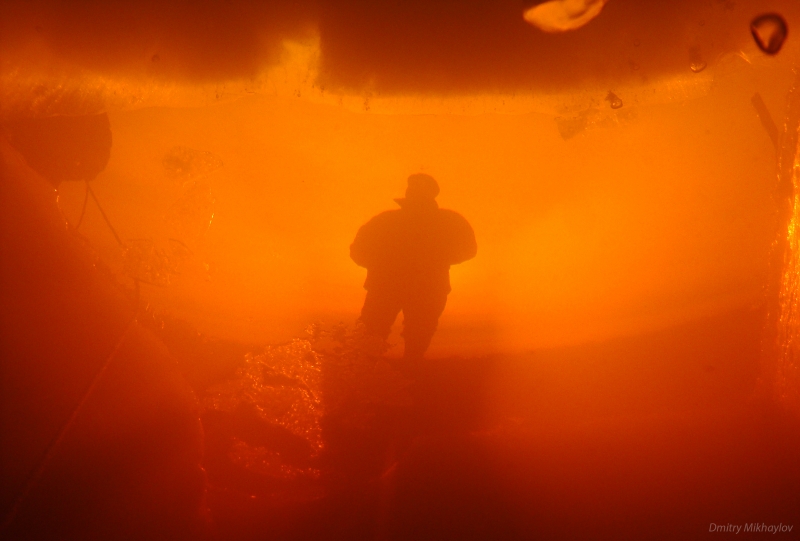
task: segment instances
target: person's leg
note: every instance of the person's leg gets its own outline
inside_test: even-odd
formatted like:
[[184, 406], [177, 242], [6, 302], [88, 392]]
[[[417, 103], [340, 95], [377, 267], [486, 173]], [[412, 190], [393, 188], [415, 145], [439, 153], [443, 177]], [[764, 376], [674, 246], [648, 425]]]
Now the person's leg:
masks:
[[364, 326], [364, 330], [366, 335], [380, 338], [384, 343], [387, 339], [391, 332], [391, 328], [401, 308], [399, 301], [389, 292], [378, 290], [368, 290], [361, 313], [360, 320]]
[[403, 335], [405, 344], [404, 355], [405, 359], [421, 359], [428, 348], [438, 325], [438, 320], [444, 310], [447, 299], [447, 292], [423, 292], [409, 297], [403, 305], [404, 323]]

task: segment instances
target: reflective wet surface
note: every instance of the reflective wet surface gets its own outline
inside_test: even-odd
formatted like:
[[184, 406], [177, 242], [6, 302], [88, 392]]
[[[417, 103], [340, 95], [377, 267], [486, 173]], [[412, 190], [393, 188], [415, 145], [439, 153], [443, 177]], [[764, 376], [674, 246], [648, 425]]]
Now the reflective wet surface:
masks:
[[[352, 360], [347, 378], [322, 358], [322, 417], [306, 409], [304, 428], [291, 424], [276, 432], [281, 419], [263, 417], [258, 408], [241, 407], [223, 420], [213, 410], [205, 413], [209, 508], [217, 528], [226, 538], [259, 539], [267, 530], [284, 539], [443, 539], [615, 538], [698, 539], [708, 535], [709, 524], [746, 514], [766, 517], [761, 521], [787, 524], [797, 520], [800, 471], [794, 458], [800, 449], [796, 421], [752, 399], [759, 368], [750, 360], [759, 348], [759, 336], [752, 325], [763, 312], [739, 312], [650, 335], [587, 346], [513, 357], [431, 359], [414, 368], [368, 359]], [[307, 394], [298, 371], [286, 380], [273, 379], [269, 386]], [[319, 373], [302, 359], [309, 351], [295, 343], [282, 352], [294, 351], [295, 370], [307, 366], [314, 378]], [[318, 418], [322, 440], [320, 449], [312, 445]], [[231, 381], [244, 384], [241, 371]], [[328, 410], [325, 397], [335, 400]]]

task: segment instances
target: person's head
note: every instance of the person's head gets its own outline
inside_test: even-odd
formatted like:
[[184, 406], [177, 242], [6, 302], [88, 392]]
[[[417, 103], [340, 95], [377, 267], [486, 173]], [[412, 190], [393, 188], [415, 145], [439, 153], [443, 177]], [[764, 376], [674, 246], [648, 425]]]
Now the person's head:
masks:
[[407, 187], [405, 195], [405, 199], [411, 201], [433, 201], [439, 193], [439, 186], [435, 179], [429, 175], [422, 173], [417, 173], [409, 176], [407, 180]]

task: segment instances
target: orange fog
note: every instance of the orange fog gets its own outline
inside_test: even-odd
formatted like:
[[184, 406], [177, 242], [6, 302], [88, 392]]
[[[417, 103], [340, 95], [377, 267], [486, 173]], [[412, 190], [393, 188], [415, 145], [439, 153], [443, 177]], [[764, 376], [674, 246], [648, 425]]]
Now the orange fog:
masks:
[[[0, 374], [0, 537], [19, 539], [380, 539], [700, 539], [750, 523], [799, 528], [800, 372], [800, 144], [800, 12], [794, 2], [583, 0], [377, 3], [359, 0], [192, 3], [77, 3], [75, 7], [44, 1], [0, 5]], [[350, 249], [359, 228], [408, 193], [419, 172], [439, 182], [438, 206], [459, 212], [474, 229], [478, 255], [450, 268], [451, 291], [426, 357], [404, 355], [403, 315], [394, 324], [387, 352], [364, 329], [365, 276]], [[764, 13], [781, 41], [761, 42], [754, 23]], [[585, 7], [567, 23], [546, 15]]]
[[[438, 355], [531, 349], [584, 342], [649, 330], [761, 301], [775, 225], [775, 151], [749, 100], [757, 91], [777, 115], [792, 77], [784, 59], [759, 58], [752, 63], [732, 56], [712, 73], [689, 74], [669, 82], [679, 90], [689, 86], [693, 95], [681, 100], [653, 84], [618, 91], [626, 105], [612, 111], [601, 92], [580, 91], [547, 98], [570, 105], [571, 110], [536, 112], [553, 106], [528, 98], [533, 112], [503, 111], [507, 97], [478, 96], [478, 110], [458, 113], [460, 104], [473, 105], [471, 96], [440, 98], [418, 115], [398, 97], [369, 108], [352, 98], [353, 105], [301, 86], [294, 95], [246, 95], [199, 107], [169, 106], [110, 112], [113, 146], [109, 164], [92, 185], [121, 238], [150, 238], [163, 243], [174, 234], [164, 216], [181, 194], [181, 184], [165, 172], [164, 157], [175, 145], [213, 153], [224, 165], [206, 175], [214, 202], [212, 225], [198, 238], [185, 239], [194, 255], [169, 288], [142, 286], [144, 299], [209, 333], [250, 342], [282, 341], [296, 336], [312, 321], [355, 321], [363, 296], [363, 271], [349, 260], [347, 249], [358, 227], [377, 212], [394, 207], [410, 172], [428, 172], [441, 183], [440, 206], [457, 210], [473, 224], [479, 244], [479, 257], [452, 270], [453, 290], [433, 348]], [[113, 264], [120, 251], [98, 211], [90, 206], [81, 229]], [[85, 192], [82, 183], [62, 183], [58, 201], [68, 221], [78, 221]], [[587, 127], [566, 140], [559, 131], [558, 120], [576, 118], [587, 115]]]

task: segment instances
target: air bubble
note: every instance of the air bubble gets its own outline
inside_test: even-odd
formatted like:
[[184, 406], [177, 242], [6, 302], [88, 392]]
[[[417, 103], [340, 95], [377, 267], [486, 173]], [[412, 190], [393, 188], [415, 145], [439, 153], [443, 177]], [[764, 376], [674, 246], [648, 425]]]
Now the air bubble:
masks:
[[698, 62], [693, 62], [690, 64], [690, 68], [692, 72], [697, 73], [701, 72], [707, 67], [707, 63], [704, 61], [696, 61]]
[[608, 0], [550, 0], [538, 4], [526, 10], [523, 15], [524, 20], [545, 32], [556, 33], [574, 30], [583, 26], [599, 15], [603, 7]]
[[751, 23], [751, 32], [759, 48], [767, 54], [774, 55], [779, 52], [788, 34], [788, 30], [786, 22], [780, 15], [772, 13], [773, 14], [765, 14], [755, 18]]
[[604, 100], [609, 101], [611, 109], [618, 109], [622, 107], [624, 102], [620, 99], [617, 95], [610, 91]]

